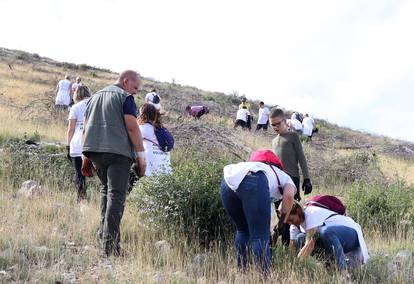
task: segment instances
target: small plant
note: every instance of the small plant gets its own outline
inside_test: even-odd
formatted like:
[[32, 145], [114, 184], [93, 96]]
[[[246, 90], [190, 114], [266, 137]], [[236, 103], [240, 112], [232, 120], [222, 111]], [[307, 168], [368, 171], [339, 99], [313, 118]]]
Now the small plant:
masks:
[[133, 193], [132, 201], [138, 209], [142, 217], [157, 227], [185, 234], [190, 238], [194, 238], [199, 239], [201, 243], [207, 244], [211, 240], [219, 238], [223, 239], [227, 236], [232, 227], [221, 203], [219, 190], [222, 177], [222, 170], [224, 166], [228, 161], [225, 157], [220, 157], [216, 159], [202, 155], [198, 155], [193, 152], [191, 156], [189, 153], [174, 158], [180, 160], [185, 160], [185, 163], [173, 163], [174, 174], [142, 179]]
[[[375, 185], [366, 185], [356, 184], [349, 190], [347, 200], [348, 214], [354, 218], [362, 227], [369, 226], [384, 231], [395, 232], [400, 226], [405, 217], [411, 217], [410, 212], [413, 212], [413, 208], [414, 188], [409, 188], [398, 182], [387, 187]], [[411, 223], [414, 219], [404, 220]]]

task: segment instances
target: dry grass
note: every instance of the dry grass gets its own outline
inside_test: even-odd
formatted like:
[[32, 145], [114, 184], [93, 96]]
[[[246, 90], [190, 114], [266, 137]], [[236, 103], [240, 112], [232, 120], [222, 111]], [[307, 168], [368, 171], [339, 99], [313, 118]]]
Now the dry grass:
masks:
[[57, 141], [64, 142], [66, 135], [66, 126], [63, 122], [59, 121], [53, 121], [46, 123], [38, 121], [28, 120], [22, 120], [18, 113], [14, 109], [5, 107], [0, 107], [0, 119], [2, 122], [0, 125], [0, 136], [4, 139], [15, 137], [21, 138], [25, 137], [29, 138], [33, 136], [37, 133], [42, 140], [51, 141]]
[[386, 177], [391, 178], [395, 178], [397, 177], [405, 181], [409, 185], [414, 185], [414, 165], [412, 160], [408, 160], [396, 157], [387, 156], [382, 154], [380, 157], [380, 165], [382, 170]]
[[[92, 200], [89, 204], [76, 204], [74, 192], [62, 192], [52, 189], [52, 194], [45, 197], [26, 199], [15, 196], [12, 189], [2, 183], [0, 197], [1, 224], [0, 231], [0, 252], [10, 248], [13, 256], [8, 259], [0, 258], [0, 269], [11, 268], [10, 276], [18, 282], [56, 282], [54, 281], [85, 283], [219, 283], [257, 283], [263, 280], [261, 274], [254, 270], [244, 274], [238, 273], [235, 267], [233, 250], [229, 248], [225, 255], [213, 248], [208, 251], [205, 264], [199, 267], [192, 260], [197, 253], [204, 253], [198, 248], [181, 241], [180, 237], [168, 232], [158, 232], [152, 229], [150, 224], [143, 224], [137, 214], [129, 204], [126, 209], [122, 225], [123, 246], [127, 252], [127, 257], [106, 259], [101, 256], [100, 248], [95, 239], [95, 233], [98, 226], [99, 211], [97, 202]], [[326, 271], [321, 264], [314, 262], [307, 263], [295, 260], [285, 252], [277, 255], [280, 259], [276, 259], [271, 277], [265, 282], [274, 283], [342, 283], [341, 275]], [[413, 248], [413, 239], [400, 236], [393, 238], [385, 236], [380, 232], [366, 232], [366, 236], [371, 252], [394, 253], [400, 249]], [[171, 251], [164, 253], [154, 248], [154, 242], [161, 239], [167, 239], [172, 245]]]

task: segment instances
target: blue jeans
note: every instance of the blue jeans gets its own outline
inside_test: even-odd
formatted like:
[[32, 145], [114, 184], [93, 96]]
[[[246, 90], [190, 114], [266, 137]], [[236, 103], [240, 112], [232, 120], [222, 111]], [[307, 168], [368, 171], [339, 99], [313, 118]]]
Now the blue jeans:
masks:
[[[327, 256], [333, 256], [340, 270], [347, 268], [347, 262], [345, 254], [346, 254], [359, 248], [359, 244], [357, 232], [353, 229], [349, 227], [343, 226], [322, 226], [319, 231], [319, 237], [317, 241], [315, 246], [315, 250], [319, 251], [323, 251]], [[300, 248], [304, 245], [305, 241], [306, 233], [301, 233], [296, 236], [295, 241], [297, 247]]]
[[324, 248], [325, 252], [334, 256], [339, 269], [341, 270], [347, 268], [347, 263], [346, 259], [345, 254], [354, 250], [358, 248], [359, 244], [357, 232], [353, 229], [349, 227], [343, 226], [322, 226], [319, 231], [319, 237], [321, 245]]
[[271, 211], [270, 212], [271, 201], [269, 192], [268, 181], [264, 173], [258, 172], [246, 176], [241, 183], [236, 191], [231, 190], [223, 179], [221, 185], [221, 197], [224, 208], [236, 226], [235, 244], [237, 252], [237, 266], [243, 270], [247, 267], [247, 253], [249, 242], [253, 253], [255, 262], [259, 265], [263, 272], [268, 273], [271, 262], [269, 242]]

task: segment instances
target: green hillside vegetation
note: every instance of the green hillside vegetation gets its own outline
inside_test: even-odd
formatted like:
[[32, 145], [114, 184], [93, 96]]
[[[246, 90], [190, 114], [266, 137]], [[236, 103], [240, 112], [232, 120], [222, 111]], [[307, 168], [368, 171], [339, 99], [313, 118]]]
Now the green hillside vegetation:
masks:
[[[58, 81], [66, 75], [81, 76], [83, 82], [94, 92], [115, 81], [117, 75], [111, 71], [82, 64], [62, 63], [34, 54], [0, 48], [0, 219], [0, 282], [78, 283], [252, 283], [261, 281], [261, 274], [253, 269], [245, 274], [239, 274], [234, 263], [233, 228], [222, 207], [219, 196], [219, 185], [224, 164], [248, 159], [251, 150], [270, 147], [274, 134], [271, 129], [266, 134], [233, 130], [233, 121], [240, 99], [238, 95], [209, 92], [175, 83], [158, 82], [146, 77], [136, 100], [140, 106], [146, 93], [155, 88], [160, 94], [166, 113], [164, 123], [173, 134], [176, 142], [172, 155], [174, 173], [170, 176], [142, 179], [128, 197], [122, 224], [122, 243], [127, 252], [125, 257], [105, 259], [101, 257], [95, 234], [99, 220], [99, 184], [96, 177], [87, 180], [90, 204], [77, 204], [75, 188], [72, 182], [73, 170], [64, 153], [67, 114], [54, 111], [54, 89]], [[394, 256], [403, 249], [408, 254], [414, 253], [414, 144], [344, 128], [317, 118], [319, 132], [311, 142], [303, 142], [314, 188], [313, 194], [328, 193], [340, 196], [348, 206], [348, 214], [362, 225], [372, 260], [361, 269], [352, 271], [353, 281], [357, 283], [412, 283], [414, 276], [413, 257], [400, 261]], [[274, 283], [343, 283], [340, 274], [333, 270], [328, 270], [314, 258], [300, 261], [284, 248], [276, 247], [273, 251], [273, 273], [267, 281]], [[25, 180], [33, 180], [47, 189], [43, 195], [26, 198], [17, 192]], [[184, 115], [184, 107], [191, 104], [205, 104], [211, 112], [200, 120], [187, 119]], [[38, 142], [40, 146], [24, 144], [29, 139]], [[257, 106], [252, 112], [257, 118]]]

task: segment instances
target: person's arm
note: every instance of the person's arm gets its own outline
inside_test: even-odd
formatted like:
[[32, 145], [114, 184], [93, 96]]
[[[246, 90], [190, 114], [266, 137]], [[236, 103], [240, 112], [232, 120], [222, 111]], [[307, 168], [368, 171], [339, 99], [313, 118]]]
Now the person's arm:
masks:
[[295, 186], [289, 183], [287, 183], [283, 188], [283, 196], [281, 206], [281, 217], [279, 222], [284, 223], [286, 223], [288, 217], [294, 202], [294, 197], [296, 190], [295, 191]]
[[67, 145], [69, 146], [74, 134], [76, 125], [76, 119], [69, 119], [68, 127], [67, 132]]
[[316, 241], [316, 234], [318, 230], [318, 228], [314, 228], [307, 231], [306, 232], [306, 241], [304, 246], [300, 251], [298, 255], [298, 258], [305, 258], [309, 256], [310, 256], [314, 249]]
[[56, 86], [55, 93], [56, 97], [57, 96], [59, 89], [59, 82]]
[[136, 121], [136, 117], [132, 115], [124, 115], [124, 119], [129, 138], [132, 144], [133, 144], [134, 150], [136, 152], [142, 152], [144, 151], [143, 142], [142, 136], [138, 125]]
[[308, 168], [305, 156], [303, 150], [302, 145], [299, 139], [298, 135], [293, 135], [294, 139], [294, 143], [295, 151], [297, 155], [304, 179], [310, 179], [309, 174]]
[[129, 138], [132, 144], [133, 144], [134, 150], [137, 156], [135, 157], [136, 161], [139, 171], [138, 175], [141, 177], [145, 175], [146, 168], [146, 164], [145, 155], [142, 136], [138, 125], [136, 121], [136, 117], [132, 115], [126, 114], [125, 116], [124, 114], [124, 119]]

